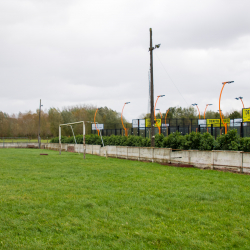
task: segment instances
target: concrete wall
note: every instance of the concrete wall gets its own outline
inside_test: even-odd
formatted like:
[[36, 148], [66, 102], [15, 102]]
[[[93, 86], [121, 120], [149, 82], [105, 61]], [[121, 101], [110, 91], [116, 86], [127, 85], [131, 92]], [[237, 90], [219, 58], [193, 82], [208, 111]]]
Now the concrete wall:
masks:
[[[239, 151], [215, 151], [217, 150], [209, 151], [187, 150], [173, 150], [169, 148], [161, 148], [139, 147], [115, 146], [108, 146], [102, 147], [99, 145], [86, 145], [86, 153], [89, 154], [112, 157], [135, 160], [155, 162], [166, 163], [176, 163], [193, 165], [194, 167], [227, 170], [235, 171], [239, 172], [250, 173], [250, 153], [246, 153]], [[38, 143], [12, 143], [0, 143], [0, 148], [38, 148]], [[69, 146], [74, 152], [83, 153], [83, 144], [74, 145], [76, 144], [62, 144], [61, 151], [68, 151]], [[59, 150], [59, 143], [42, 143], [40, 147], [51, 150]]]

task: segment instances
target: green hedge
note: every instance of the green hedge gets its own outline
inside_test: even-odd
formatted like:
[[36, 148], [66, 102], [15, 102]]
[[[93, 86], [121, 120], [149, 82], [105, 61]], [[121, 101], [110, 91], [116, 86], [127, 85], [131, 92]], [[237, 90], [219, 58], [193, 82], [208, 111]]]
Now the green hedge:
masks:
[[[157, 134], [155, 137], [155, 146], [160, 148], [161, 147], [176, 149], [182, 149], [187, 150], [191, 149], [196, 150], [229, 150], [250, 152], [250, 138], [240, 138], [238, 134], [236, 129], [228, 131], [226, 135], [225, 134], [219, 137], [215, 140], [211, 134], [207, 133], [199, 133], [192, 132], [183, 136], [181, 133], [177, 132], [171, 134], [167, 137]], [[150, 139], [132, 135], [127, 137], [123, 136], [117, 136], [114, 135], [110, 136], [103, 136], [104, 145], [129, 146], [146, 147], [150, 147]], [[102, 145], [101, 137], [97, 135], [86, 135], [85, 140], [86, 144], [98, 145]], [[62, 143], [74, 143], [74, 138], [62, 136]], [[77, 144], [83, 144], [83, 136], [79, 134], [76, 138]], [[49, 141], [52, 143], [59, 143], [59, 138], [57, 137]]]

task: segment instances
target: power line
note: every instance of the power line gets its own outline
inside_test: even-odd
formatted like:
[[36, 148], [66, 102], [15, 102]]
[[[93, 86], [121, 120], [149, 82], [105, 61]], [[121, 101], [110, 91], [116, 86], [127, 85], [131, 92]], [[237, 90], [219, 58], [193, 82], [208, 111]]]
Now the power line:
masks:
[[189, 106], [189, 105], [179, 90], [178, 87], [177, 87], [172, 79], [166, 69], [161, 61], [158, 56], [157, 53], [155, 53], [157, 57], [163, 68], [167, 74], [172, 83], [175, 87], [185, 102], [186, 102], [187, 106]]

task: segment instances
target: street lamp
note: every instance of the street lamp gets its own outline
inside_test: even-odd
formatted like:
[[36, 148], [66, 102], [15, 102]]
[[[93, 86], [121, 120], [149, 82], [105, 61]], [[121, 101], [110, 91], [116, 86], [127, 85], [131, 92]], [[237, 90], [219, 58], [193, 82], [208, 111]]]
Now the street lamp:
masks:
[[193, 104], [192, 105], [197, 107], [199, 115], [199, 120], [200, 118], [200, 111], [198, 107], [198, 104], [195, 103]]
[[160, 110], [161, 109], [157, 109], [155, 110], [159, 111], [161, 118], [162, 120], [162, 114]]
[[169, 108], [166, 113], [165, 118], [165, 126], [168, 126], [166, 124], [166, 120], [168, 113], [170, 110], [170, 108]]
[[94, 117], [94, 121], [95, 127], [98, 133], [98, 137], [99, 135], [99, 129], [97, 128], [96, 121], [95, 121], [98, 109], [97, 107]]
[[225, 134], [227, 134], [227, 125], [228, 124], [224, 123], [224, 121], [222, 117], [220, 105], [221, 98], [222, 92], [224, 88], [225, 85], [228, 84], [235, 82], [233, 81], [225, 81], [227, 82], [222, 82], [223, 85], [220, 93], [219, 100], [219, 110], [221, 119], [223, 124], [225, 128]]
[[[161, 129], [157, 122], [156, 115], [155, 114], [156, 106], [157, 102], [160, 97], [164, 97], [166, 95], [161, 95], [157, 96], [157, 97], [154, 108], [154, 116], [156, 123], [157, 126], [159, 131], [159, 134], [161, 134]], [[151, 126], [152, 128], [152, 123]]]
[[212, 105], [214, 104], [206, 104], [206, 107], [204, 113], [204, 118], [205, 120], [205, 115], [207, 107]]
[[122, 110], [121, 117], [122, 124], [125, 131], [125, 136], [128, 136], [128, 128], [125, 128], [124, 124], [123, 123], [123, 117], [122, 119], [123, 112], [125, 105], [131, 103], [129, 102], [125, 102]]
[[220, 114], [220, 111], [222, 112], [221, 113], [224, 120], [224, 114], [223, 116], [222, 110], [221, 110], [217, 110]]
[[237, 100], [241, 100], [243, 107], [244, 109], [245, 107], [244, 106], [243, 99], [242, 101], [243, 97], [234, 98]]

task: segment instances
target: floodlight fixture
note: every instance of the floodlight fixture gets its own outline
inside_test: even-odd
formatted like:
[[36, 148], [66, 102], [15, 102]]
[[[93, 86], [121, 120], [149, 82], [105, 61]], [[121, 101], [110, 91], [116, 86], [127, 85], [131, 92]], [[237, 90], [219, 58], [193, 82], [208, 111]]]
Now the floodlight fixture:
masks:
[[223, 85], [226, 84], [234, 83], [234, 81], [225, 81], [227, 82], [222, 82]]
[[212, 104], [206, 104], [206, 107], [204, 113], [204, 120], [205, 118], [205, 114], [208, 106], [214, 105]]
[[123, 107], [122, 110], [121, 114], [121, 119], [122, 125], [125, 131], [125, 136], [128, 136], [128, 128], [125, 128], [123, 121], [123, 117], [122, 116], [123, 116], [123, 112], [125, 105], [131, 103], [129, 102], [125, 102]]
[[155, 48], [160, 48], [161, 44], [157, 44], [156, 46], [155, 44]]
[[243, 99], [242, 101], [243, 97], [238, 97], [234, 99], [239, 100], [241, 100], [243, 107], [244, 109], [245, 107], [244, 106]]
[[159, 134], [161, 134], [161, 128], [159, 124], [158, 126], [158, 124], [155, 113], [156, 107], [157, 102], [160, 97], [164, 97], [166, 95], [158, 95], [154, 106], [154, 119], [159, 131]]
[[220, 110], [220, 103], [223, 90], [226, 84], [229, 84], [235, 82], [233, 81], [225, 81], [227, 82], [222, 82], [222, 86], [223, 85], [220, 93], [219, 100], [219, 107], [220, 117], [225, 128], [225, 134], [227, 134], [227, 125], [223, 120], [222, 114]]

